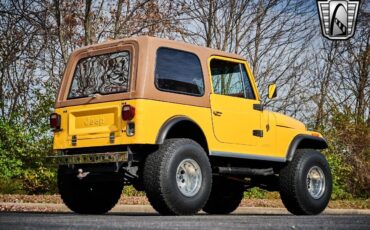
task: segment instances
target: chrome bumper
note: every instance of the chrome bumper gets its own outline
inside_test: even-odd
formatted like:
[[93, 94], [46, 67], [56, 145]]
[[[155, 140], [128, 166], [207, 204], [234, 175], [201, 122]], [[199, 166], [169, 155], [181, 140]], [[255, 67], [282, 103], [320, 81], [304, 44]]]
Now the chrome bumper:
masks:
[[127, 162], [128, 158], [128, 152], [126, 151], [124, 152], [115, 152], [97, 153], [83, 154], [69, 155], [65, 155], [51, 156], [47, 157], [50, 161], [51, 164], [65, 165], [80, 164], [86, 164], [107, 163], [112, 163]]

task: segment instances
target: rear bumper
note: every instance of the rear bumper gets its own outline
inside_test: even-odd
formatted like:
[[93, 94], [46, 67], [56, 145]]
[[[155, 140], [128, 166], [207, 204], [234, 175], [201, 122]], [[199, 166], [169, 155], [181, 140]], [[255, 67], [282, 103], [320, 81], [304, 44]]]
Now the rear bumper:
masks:
[[72, 155], [65, 155], [49, 156], [48, 159], [49, 159], [51, 164], [62, 165], [86, 164], [110, 163], [118, 163], [127, 162], [128, 160], [128, 154], [127, 150], [122, 152], [117, 152], [95, 153], [80, 154]]

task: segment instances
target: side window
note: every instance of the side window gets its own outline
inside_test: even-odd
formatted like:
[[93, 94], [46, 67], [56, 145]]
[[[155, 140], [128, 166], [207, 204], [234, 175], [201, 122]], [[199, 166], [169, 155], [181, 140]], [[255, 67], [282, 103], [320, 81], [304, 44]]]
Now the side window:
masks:
[[200, 62], [197, 56], [191, 53], [173, 49], [165, 48], [159, 48], [157, 52], [157, 56], [155, 72], [155, 82], [156, 86], [159, 90], [191, 95], [200, 96], [204, 94], [204, 84], [202, 70]]
[[212, 59], [210, 64], [214, 93], [224, 95], [251, 99], [255, 99], [253, 91], [244, 66], [242, 64], [234, 62], [226, 61], [216, 59]]

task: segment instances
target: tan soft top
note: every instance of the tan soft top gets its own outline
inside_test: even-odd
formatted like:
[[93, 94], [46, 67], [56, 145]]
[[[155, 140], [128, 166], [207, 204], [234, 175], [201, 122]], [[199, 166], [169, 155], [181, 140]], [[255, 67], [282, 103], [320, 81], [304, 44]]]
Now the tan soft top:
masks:
[[205, 52], [211, 55], [215, 55], [229, 57], [244, 60], [244, 59], [241, 55], [226, 52], [215, 49], [210, 48], [186, 43], [182, 41], [178, 41], [160, 38], [148, 36], [140, 36], [136, 37], [126, 38], [114, 40], [108, 40], [104, 42], [87, 46], [80, 48], [76, 49], [71, 55], [74, 53], [83, 52], [87, 50], [91, 51], [96, 49], [100, 49], [103, 47], [108, 47], [115, 46], [120, 44], [134, 41], [138, 43], [139, 45], [144, 43], [149, 44], [162, 44], [161, 46], [167, 47], [165, 46], [171, 43], [171, 47], [178, 47], [183, 50], [198, 50], [198, 52]]
[[[129, 99], [134, 99], [143, 98], [205, 107], [209, 107], [210, 81], [208, 70], [208, 59], [212, 56], [222, 56], [236, 59], [245, 60], [242, 56], [213, 49], [189, 44], [183, 42], [164, 39], [146, 36], [135, 37], [116, 40], [112, 40], [97, 44], [92, 45], [77, 49], [71, 54], [66, 67], [55, 106], [56, 108], [77, 105]], [[131, 75], [130, 92], [107, 95], [95, 98], [79, 98], [67, 100], [67, 98], [76, 65], [80, 59], [101, 54], [123, 51], [128, 50], [131, 54], [132, 65], [131, 68]], [[161, 47], [166, 47], [194, 53], [199, 57], [202, 66], [205, 88], [205, 92], [203, 96], [199, 97], [160, 91], [154, 86], [154, 75], [157, 49]]]

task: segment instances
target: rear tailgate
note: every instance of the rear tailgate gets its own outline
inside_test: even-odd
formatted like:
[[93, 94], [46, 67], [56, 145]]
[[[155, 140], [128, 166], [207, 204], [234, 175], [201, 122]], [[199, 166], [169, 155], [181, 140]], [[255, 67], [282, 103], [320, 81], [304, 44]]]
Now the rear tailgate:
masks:
[[124, 124], [121, 118], [121, 112], [122, 102], [109, 102], [111, 103], [87, 104], [89, 105], [76, 106], [67, 108], [68, 124], [68, 128], [67, 141], [88, 139], [107, 138], [118, 137], [122, 135], [121, 131]]

